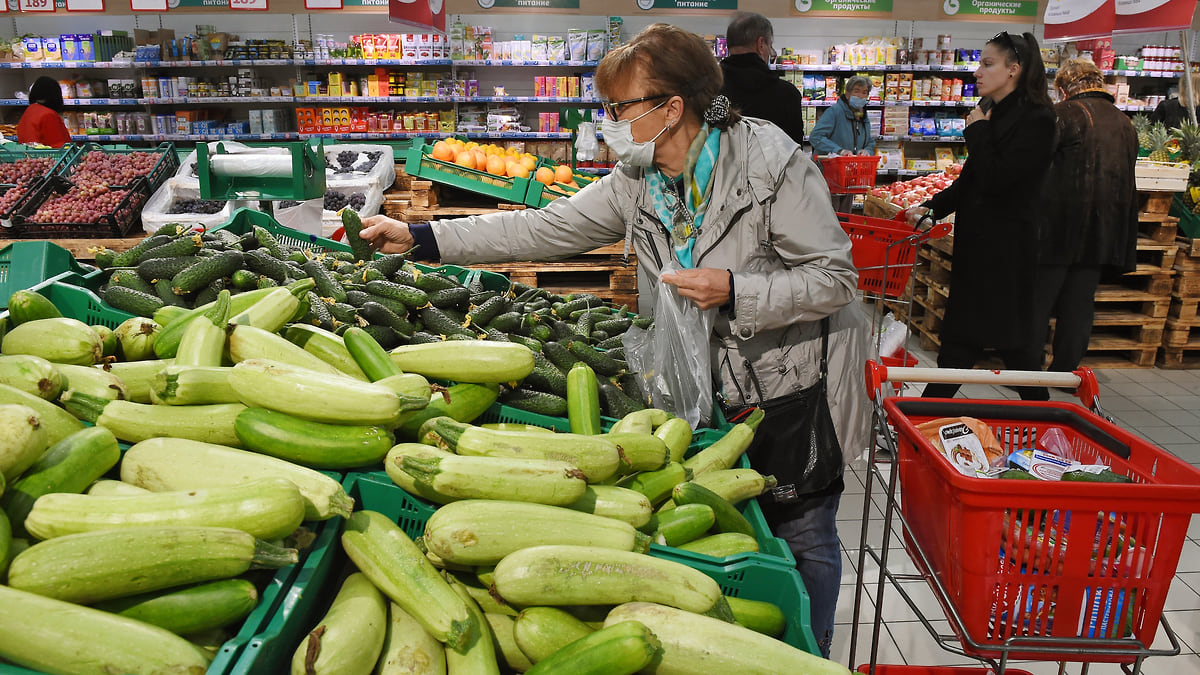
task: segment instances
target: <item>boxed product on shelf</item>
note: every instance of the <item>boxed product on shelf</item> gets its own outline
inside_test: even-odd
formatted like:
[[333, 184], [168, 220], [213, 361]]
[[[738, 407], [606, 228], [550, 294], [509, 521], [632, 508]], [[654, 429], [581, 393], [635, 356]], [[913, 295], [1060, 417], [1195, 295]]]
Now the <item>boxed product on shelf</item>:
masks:
[[900, 170], [904, 168], [904, 154], [903, 150], [898, 143], [880, 143], [876, 145], [876, 155], [881, 158], [879, 166], [879, 170]]

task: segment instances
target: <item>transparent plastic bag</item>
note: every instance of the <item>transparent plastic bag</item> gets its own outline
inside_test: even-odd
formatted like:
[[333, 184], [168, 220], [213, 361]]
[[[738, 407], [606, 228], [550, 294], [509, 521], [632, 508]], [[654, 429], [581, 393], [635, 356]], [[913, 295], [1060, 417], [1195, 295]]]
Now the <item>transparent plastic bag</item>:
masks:
[[693, 301], [680, 296], [674, 286], [661, 283], [661, 274], [676, 272], [681, 269], [673, 260], [661, 271], [652, 327], [645, 330], [633, 326], [625, 333], [622, 341], [630, 370], [640, 375], [644, 389], [655, 407], [671, 412], [688, 421], [694, 429], [710, 423], [713, 407], [713, 391], [710, 361], [709, 340], [716, 316], [716, 309], [700, 310]]

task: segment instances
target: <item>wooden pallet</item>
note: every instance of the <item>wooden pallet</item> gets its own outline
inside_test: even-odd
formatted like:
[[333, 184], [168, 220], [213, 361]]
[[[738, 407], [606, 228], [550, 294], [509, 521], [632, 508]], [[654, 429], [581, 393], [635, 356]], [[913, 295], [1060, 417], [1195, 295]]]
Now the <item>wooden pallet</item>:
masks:
[[1200, 314], [1200, 297], [1185, 298], [1173, 294], [1169, 311], [1169, 316], [1172, 318], [1187, 320], [1197, 318]]
[[919, 264], [927, 277], [943, 285], [949, 284], [952, 262], [950, 256], [943, 252], [924, 245], [918, 252]]
[[1180, 346], [1170, 347], [1163, 346], [1157, 362], [1158, 367], [1165, 369], [1195, 369], [1200, 368], [1200, 338]]
[[1151, 274], [1162, 273], [1173, 275], [1178, 252], [1178, 247], [1173, 236], [1164, 242], [1154, 240], [1148, 237], [1139, 237], [1137, 243], [1137, 270], [1130, 274]]
[[1172, 193], [1167, 192], [1149, 191], [1140, 191], [1138, 195], [1139, 205], [1139, 215], [1144, 214], [1165, 214], [1169, 213], [1172, 201]]
[[[118, 253], [128, 250], [139, 243], [148, 235], [144, 232], [137, 232], [129, 237], [121, 238], [93, 239], [46, 239], [49, 241], [69, 251], [79, 262], [94, 263], [95, 254], [91, 249], [103, 246]], [[0, 247], [11, 241], [19, 240], [4, 240], [0, 242]]]
[[1185, 347], [1194, 340], [1196, 344], [1200, 344], [1200, 319], [1194, 316], [1189, 319], [1170, 318], [1166, 320], [1163, 337], [1162, 346], [1166, 348], [1180, 348]]
[[1178, 218], [1164, 214], [1139, 213], [1139, 231], [1154, 242], [1165, 243], [1170, 243], [1175, 241], [1178, 231]]
[[614, 253], [612, 249], [624, 247], [617, 244], [569, 259], [552, 262], [521, 262], [474, 265], [473, 268], [486, 270], [507, 275], [512, 281], [539, 287], [560, 295], [572, 293], [591, 293], [616, 305], [628, 305], [631, 310], [637, 311], [637, 259], [632, 254], [627, 265], [620, 253]]

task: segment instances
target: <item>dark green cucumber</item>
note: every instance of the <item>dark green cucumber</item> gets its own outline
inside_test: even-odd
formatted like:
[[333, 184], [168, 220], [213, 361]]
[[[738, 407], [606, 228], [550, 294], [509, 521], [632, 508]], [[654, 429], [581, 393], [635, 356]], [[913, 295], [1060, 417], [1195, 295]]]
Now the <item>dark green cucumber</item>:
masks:
[[424, 328], [437, 334], [447, 336], [458, 335], [470, 337], [474, 337], [475, 333], [463, 327], [460, 321], [456, 320], [442, 310], [431, 305], [423, 308], [418, 312]]
[[1085, 482], [1108, 483], [1129, 483], [1133, 482], [1131, 478], [1114, 472], [1110, 469], [1106, 468], [1098, 473], [1092, 473], [1088, 471], [1080, 470], [1076, 470], [1064, 472], [1061, 479], [1063, 481]]
[[178, 257], [155, 258], [146, 258], [137, 265], [137, 274], [147, 281], [152, 282], [163, 279], [172, 279], [179, 273], [204, 259], [194, 256], [176, 256]]
[[154, 294], [154, 287], [139, 275], [135, 269], [124, 269], [113, 272], [109, 280], [109, 287], [124, 287], [129, 288], [150, 294]]
[[94, 254], [94, 260], [97, 267], [103, 270], [112, 267], [114, 261], [117, 255], [115, 251], [101, 246]]
[[171, 241], [173, 237], [166, 235], [151, 235], [129, 249], [115, 256], [112, 263], [112, 267], [131, 267], [135, 265], [142, 253], [156, 247]]
[[152, 317], [155, 311], [164, 306], [163, 300], [152, 294], [121, 286], [110, 286], [104, 296], [105, 302], [115, 308], [137, 315], [145, 317]]
[[426, 292], [416, 287], [383, 281], [371, 281], [366, 284], [366, 291], [371, 294], [393, 299], [401, 302], [411, 309], [421, 308], [429, 304], [429, 298]]
[[592, 326], [593, 330], [600, 330], [606, 332], [611, 336], [620, 334], [625, 332], [633, 323], [630, 319], [624, 318], [615, 318], [597, 322]]
[[283, 283], [293, 274], [286, 264], [273, 256], [264, 249], [256, 249], [245, 254], [245, 264], [248, 269], [270, 278], [279, 283]]
[[184, 294], [196, 291], [211, 283], [215, 280], [229, 275], [241, 268], [243, 261], [243, 254], [236, 251], [227, 251], [219, 253], [212, 257], [204, 259], [172, 277], [172, 287], [177, 294]]
[[417, 275], [415, 277], [414, 285], [418, 288], [427, 292], [457, 288], [466, 288], [456, 280], [436, 272], [430, 272]]
[[607, 378], [601, 377], [598, 381], [598, 388], [603, 410], [609, 417], [622, 418], [632, 412], [644, 409], [646, 406], [628, 396]]
[[638, 374], [626, 372], [619, 377], [616, 384], [624, 394], [633, 400], [641, 403], [649, 406], [650, 402], [642, 386], [642, 378]]
[[644, 329], [648, 329], [653, 323], [653, 319], [646, 317], [637, 317], [633, 319], [633, 325], [639, 328]]
[[[523, 336], [517, 333], [509, 332], [507, 334], [510, 341], [519, 343], [525, 346], [533, 352], [539, 355], [542, 351], [543, 347], [542, 343], [532, 338]], [[497, 330], [493, 328], [489, 326], [489, 330]]]
[[15, 326], [34, 320], [61, 317], [61, 313], [51, 301], [39, 292], [32, 290], [17, 290], [8, 299], [9, 320]]
[[535, 389], [563, 397], [567, 397], [568, 389], [566, 373], [539, 353], [534, 352], [535, 365], [533, 371], [524, 379], [524, 384]]
[[346, 302], [346, 292], [339, 282], [335, 281], [330, 271], [314, 260], [309, 260], [302, 265], [302, 269], [316, 282], [316, 291], [319, 296], [332, 298], [337, 302]]
[[561, 417], [567, 414], [568, 406], [566, 398], [558, 395], [543, 392], [524, 389], [517, 389], [508, 392], [501, 396], [501, 402], [512, 407], [529, 412], [550, 416]]
[[602, 306], [592, 306], [572, 312], [568, 318], [573, 321], [576, 321], [584, 315], [590, 313], [607, 318], [611, 316], [614, 310], [610, 307], [601, 305]]
[[165, 278], [157, 281], [154, 286], [156, 295], [161, 299], [164, 305], [168, 305], [182, 307], [188, 307], [189, 303], [184, 297], [174, 292], [170, 278]]
[[[480, 292], [471, 291], [470, 301], [471, 305], [478, 306], [483, 304], [494, 297], [504, 297], [500, 292], [492, 290], [487, 290]], [[505, 299], [507, 301], [506, 296]]]
[[543, 346], [543, 352], [550, 361], [565, 372], [569, 370], [574, 364], [580, 360], [577, 356], [566, 347], [559, 343], [554, 341], [546, 341]]
[[349, 244], [357, 260], [368, 261], [372, 259], [374, 253], [369, 243], [361, 238], [362, 223], [358, 213], [348, 208], [343, 208], [340, 213], [342, 224]]
[[359, 313], [364, 319], [373, 324], [379, 324], [387, 326], [400, 335], [409, 336], [416, 332], [416, 326], [411, 323], [405, 315], [399, 315], [380, 303], [368, 301], [360, 308]]
[[692, 504], [701, 504], [710, 508], [714, 515], [717, 529], [721, 532], [734, 532], [744, 534], [748, 536], [756, 536], [753, 526], [732, 504], [711, 490], [693, 482], [685, 482], [678, 485], [673, 489], [672, 496], [675, 503], [681, 506]]
[[231, 284], [233, 288], [243, 290], [252, 290], [257, 288], [258, 279], [260, 275], [249, 270], [237, 270], [231, 276]]
[[322, 298], [321, 302], [327, 305], [329, 311], [334, 319], [344, 324], [357, 325], [359, 310], [353, 306], [346, 303], [329, 303]]
[[456, 287], [429, 292], [428, 296], [430, 304], [443, 309], [450, 308], [463, 308], [467, 307], [470, 299], [470, 291], [464, 287]]
[[295, 250], [286, 256], [285, 260], [301, 265], [310, 259], [304, 250]]
[[[507, 302], [505, 298], [498, 295], [487, 300], [481, 305], [472, 307], [467, 313], [468, 325], [477, 326], [484, 326], [493, 327], [489, 325], [492, 320], [500, 314]], [[504, 330], [497, 327], [496, 330]]]
[[309, 310], [303, 319], [303, 322], [329, 330], [334, 329], [334, 318], [330, 311], [329, 306], [311, 290], [308, 294], [309, 306]]
[[408, 338], [408, 344], [422, 344], [439, 342], [443, 342], [445, 340], [440, 336], [424, 331], [418, 331]]
[[485, 328], [484, 331], [483, 339], [490, 341], [503, 342], [512, 342], [508, 334], [489, 328]]
[[253, 230], [254, 234], [261, 247], [278, 259], [282, 259], [288, 256], [288, 254], [273, 235], [268, 231], [260, 226], [254, 225]]
[[195, 306], [201, 306], [216, 301], [220, 292], [227, 289], [228, 285], [227, 279], [223, 277], [215, 280], [196, 294], [192, 302]]
[[265, 275], [258, 275], [258, 277], [255, 288], [260, 290], [278, 287], [280, 283]]
[[544, 325], [537, 325], [528, 331], [531, 338], [543, 343], [547, 343], [553, 339], [553, 334], [550, 328]]
[[184, 256], [193, 256], [201, 247], [200, 234], [186, 236], [182, 236], [164, 244], [147, 250], [139, 254], [137, 262], [140, 263], [147, 260], [158, 258], [166, 258]]
[[370, 295], [364, 291], [354, 290], [347, 290], [347, 297], [346, 302], [356, 307], [362, 307], [364, 304], [372, 299]]
[[390, 254], [378, 257], [367, 263], [367, 266], [380, 272], [389, 278], [396, 274], [403, 266], [407, 259], [403, 254]]
[[571, 341], [567, 347], [573, 355], [590, 366], [597, 374], [608, 377], [619, 375], [624, 370], [623, 366], [613, 359], [605, 354], [597, 351], [590, 346], [580, 341]]
[[183, 232], [187, 231], [187, 227], [180, 223], [166, 223], [155, 230], [152, 234], [155, 235], [162, 235], [177, 236]]
[[486, 323], [487, 327], [502, 331], [508, 333], [514, 333], [518, 332], [521, 326], [521, 314], [514, 312], [507, 312], [496, 316]]
[[380, 325], [368, 325], [361, 328], [385, 349], [391, 349], [397, 346], [401, 343], [401, 339], [395, 331], [388, 327]]
[[997, 478], [1004, 479], [1029, 480], [1039, 480], [1037, 477], [1022, 469], [1016, 468], [1009, 468], [997, 476]]

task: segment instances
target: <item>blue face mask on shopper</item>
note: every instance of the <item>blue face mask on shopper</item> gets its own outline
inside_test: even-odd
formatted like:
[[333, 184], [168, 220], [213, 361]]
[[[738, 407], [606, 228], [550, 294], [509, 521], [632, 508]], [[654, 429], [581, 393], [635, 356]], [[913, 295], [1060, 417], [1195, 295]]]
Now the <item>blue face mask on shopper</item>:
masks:
[[856, 110], [860, 110], [864, 108], [867, 103], [867, 99], [862, 97], [850, 96], [848, 98], [848, 102], [851, 107]]

